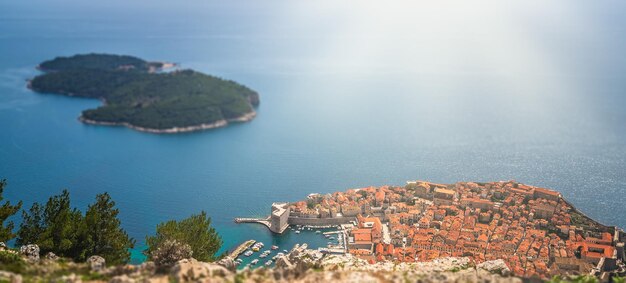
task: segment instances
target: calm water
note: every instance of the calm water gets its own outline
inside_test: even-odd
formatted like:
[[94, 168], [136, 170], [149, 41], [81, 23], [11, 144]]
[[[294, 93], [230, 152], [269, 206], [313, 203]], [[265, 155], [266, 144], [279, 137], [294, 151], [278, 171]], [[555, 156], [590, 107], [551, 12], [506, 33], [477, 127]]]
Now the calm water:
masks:
[[[471, 5], [441, 1], [409, 2], [379, 7], [367, 2], [255, 1], [184, 1], [100, 1], [0, 1], [0, 176], [10, 180], [6, 195], [10, 200], [42, 201], [68, 187], [75, 205], [83, 209], [98, 193], [108, 191], [118, 203], [124, 227], [140, 242], [159, 222], [206, 210], [225, 239], [225, 249], [251, 238], [287, 248], [302, 240], [325, 245], [325, 240], [309, 234], [288, 234], [275, 238], [262, 226], [233, 224], [233, 216], [266, 216], [273, 201], [295, 201], [313, 192], [329, 192], [370, 185], [401, 184], [410, 179], [423, 179], [437, 182], [514, 180], [559, 190], [585, 212], [603, 222], [626, 227], [626, 29], [625, 1], [518, 1], [485, 1]], [[55, 56], [89, 52], [125, 53], [153, 60], [167, 60], [246, 84], [261, 94], [260, 114], [253, 122], [206, 132], [176, 135], [153, 135], [122, 128], [83, 125], [76, 120], [82, 110], [99, 106], [99, 101], [33, 93], [25, 89], [25, 80], [36, 75], [35, 64]]]

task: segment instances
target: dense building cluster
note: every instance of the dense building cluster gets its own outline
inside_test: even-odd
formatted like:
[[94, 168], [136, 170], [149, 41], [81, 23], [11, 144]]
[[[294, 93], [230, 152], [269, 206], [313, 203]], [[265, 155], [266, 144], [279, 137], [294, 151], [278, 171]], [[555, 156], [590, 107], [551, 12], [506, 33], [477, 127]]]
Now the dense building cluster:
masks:
[[534, 276], [545, 278], [558, 274], [593, 274], [604, 276], [624, 272], [624, 233], [617, 228], [601, 225], [578, 211], [556, 191], [521, 184], [513, 181], [484, 183], [465, 182], [448, 185], [416, 181], [401, 187], [384, 186], [356, 189], [325, 195], [311, 194], [307, 200], [290, 204], [291, 216], [305, 218], [347, 218], [352, 225], [344, 225], [347, 229], [347, 252], [372, 262], [389, 260], [403, 262], [427, 261], [442, 257], [471, 257], [476, 263], [503, 258], [511, 270], [517, 275], [529, 277]]

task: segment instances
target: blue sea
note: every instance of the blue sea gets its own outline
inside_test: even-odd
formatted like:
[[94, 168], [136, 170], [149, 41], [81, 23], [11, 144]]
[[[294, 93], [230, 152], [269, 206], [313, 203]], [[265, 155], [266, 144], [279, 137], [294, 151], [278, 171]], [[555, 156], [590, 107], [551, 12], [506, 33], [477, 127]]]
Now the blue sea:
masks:
[[[156, 223], [207, 211], [224, 240], [223, 252], [250, 238], [287, 248], [305, 241], [313, 246], [326, 245], [326, 239], [312, 233], [273, 235], [263, 226], [233, 223], [234, 216], [267, 216], [273, 201], [297, 201], [312, 193], [324, 193], [368, 186], [403, 185], [406, 180], [420, 179], [438, 182], [514, 180], [558, 190], [587, 214], [604, 223], [626, 227], [626, 23], [624, 1], [535, 0], [527, 1], [404, 1], [389, 3], [362, 1], [166, 1], [0, 0], [0, 178], [9, 179], [5, 197], [11, 201], [42, 202], [67, 187], [75, 206], [84, 210], [98, 193], [109, 192], [116, 201], [124, 228], [139, 241], [132, 260], [139, 263], [144, 236], [155, 232]], [[209, 131], [172, 135], [147, 134], [120, 127], [84, 125], [77, 120], [82, 110], [99, 107], [97, 100], [33, 93], [26, 88], [26, 80], [38, 74], [34, 66], [49, 58], [91, 52], [127, 54], [150, 60], [163, 60], [242, 83], [259, 92], [262, 100], [255, 121]]]

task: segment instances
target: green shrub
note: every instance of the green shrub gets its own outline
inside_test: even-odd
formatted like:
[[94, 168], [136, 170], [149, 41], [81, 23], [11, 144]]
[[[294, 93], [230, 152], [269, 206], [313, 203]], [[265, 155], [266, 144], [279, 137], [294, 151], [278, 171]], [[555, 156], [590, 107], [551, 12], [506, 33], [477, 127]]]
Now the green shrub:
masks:
[[217, 260], [216, 253], [220, 248], [222, 244], [222, 240], [215, 230], [211, 225], [211, 220], [204, 211], [197, 215], [192, 215], [191, 217], [178, 221], [173, 220], [157, 225], [156, 235], [147, 237], [145, 242], [148, 246], [146, 253], [150, 256], [166, 241], [173, 240], [190, 246], [193, 252], [193, 257], [198, 260], [203, 261], [212, 261]]
[[22, 273], [25, 267], [25, 263], [23, 259], [16, 253], [9, 251], [0, 251], [0, 270], [5, 270], [17, 273]]

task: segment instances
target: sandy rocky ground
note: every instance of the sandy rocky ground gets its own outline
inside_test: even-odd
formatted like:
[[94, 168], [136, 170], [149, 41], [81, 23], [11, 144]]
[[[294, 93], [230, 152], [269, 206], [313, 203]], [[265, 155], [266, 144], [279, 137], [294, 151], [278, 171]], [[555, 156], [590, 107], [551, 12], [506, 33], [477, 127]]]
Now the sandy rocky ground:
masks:
[[325, 255], [315, 250], [307, 249], [306, 245], [294, 247], [287, 255], [277, 260], [275, 267], [237, 270], [233, 260], [228, 257], [214, 263], [201, 262], [191, 258], [179, 260], [170, 268], [159, 271], [153, 262], [147, 262], [140, 265], [106, 266], [103, 258], [96, 256], [90, 257], [86, 263], [68, 263], [59, 261], [54, 255], [47, 255], [40, 260], [33, 247], [29, 250], [23, 248], [21, 252], [32, 268], [38, 269], [35, 277], [28, 277], [6, 271], [0, 271], [0, 282], [91, 282], [104, 282], [123, 283], [146, 282], [162, 283], [179, 282], [385, 282], [523, 282], [520, 278], [510, 276], [510, 271], [503, 260], [491, 261], [475, 265], [467, 258], [442, 258], [430, 262], [410, 263], [400, 263], [386, 262], [371, 264], [350, 255]]

